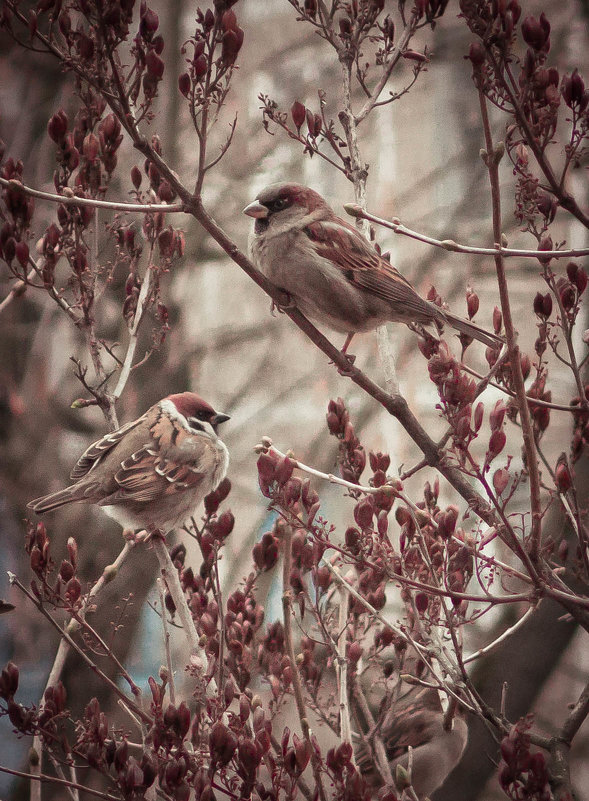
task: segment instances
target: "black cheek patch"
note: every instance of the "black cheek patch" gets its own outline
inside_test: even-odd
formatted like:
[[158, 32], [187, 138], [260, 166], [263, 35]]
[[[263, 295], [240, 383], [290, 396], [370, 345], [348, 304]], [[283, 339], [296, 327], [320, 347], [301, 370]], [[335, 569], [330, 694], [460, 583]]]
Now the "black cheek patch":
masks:
[[260, 234], [264, 232], [268, 229], [269, 223], [269, 218], [258, 218], [255, 220], [254, 231], [256, 234]]

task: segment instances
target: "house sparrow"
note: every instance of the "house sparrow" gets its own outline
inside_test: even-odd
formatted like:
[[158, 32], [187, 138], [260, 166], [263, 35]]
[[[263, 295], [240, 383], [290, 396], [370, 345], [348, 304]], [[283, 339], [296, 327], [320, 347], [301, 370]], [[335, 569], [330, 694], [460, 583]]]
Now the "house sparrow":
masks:
[[160, 531], [164, 534], [188, 520], [195, 512], [204, 497], [215, 489], [226, 475], [229, 458], [227, 448], [217, 435], [217, 426], [229, 419], [228, 415], [218, 413], [196, 393], [186, 392], [168, 396], [151, 407], [144, 415], [96, 441], [82, 455], [69, 475], [75, 484], [30, 502], [27, 507], [40, 514], [69, 503], [80, 502], [97, 504], [126, 529], [144, 529], [149, 533]]
[[[400, 700], [387, 710], [385, 702], [378, 720], [378, 729], [394, 777], [397, 764], [408, 770], [411, 764], [410, 782], [419, 800], [429, 796], [441, 786], [460, 760], [468, 740], [468, 728], [462, 712], [457, 711], [448, 726], [444, 729], [444, 719], [438, 691], [433, 689], [413, 688], [404, 700]], [[382, 785], [382, 780], [376, 768], [372, 750], [366, 742], [356, 743], [355, 752], [358, 767], [370, 787], [374, 789]], [[411, 757], [408, 751], [411, 746]]]
[[338, 217], [322, 197], [310, 188], [294, 183], [276, 183], [266, 187], [243, 212], [256, 220], [250, 240], [250, 256], [257, 268], [274, 284], [288, 293], [299, 310], [306, 316], [347, 335], [344, 353], [355, 332], [371, 330], [389, 321], [424, 324], [445, 323], [491, 347], [504, 342], [499, 337], [421, 298], [406, 279], [350, 224]]

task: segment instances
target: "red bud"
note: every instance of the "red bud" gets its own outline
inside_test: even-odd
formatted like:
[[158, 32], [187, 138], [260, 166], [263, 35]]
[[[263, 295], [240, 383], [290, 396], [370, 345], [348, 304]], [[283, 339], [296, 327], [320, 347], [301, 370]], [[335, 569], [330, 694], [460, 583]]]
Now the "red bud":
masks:
[[295, 101], [291, 108], [291, 113], [294, 124], [299, 132], [305, 120], [306, 116], [306, 109], [304, 105], [298, 101]]

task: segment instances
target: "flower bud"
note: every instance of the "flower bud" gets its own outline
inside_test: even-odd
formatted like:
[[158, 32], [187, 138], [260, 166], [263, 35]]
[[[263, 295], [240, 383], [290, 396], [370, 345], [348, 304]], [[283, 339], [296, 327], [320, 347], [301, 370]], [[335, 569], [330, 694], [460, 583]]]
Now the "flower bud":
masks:
[[296, 128], [299, 132], [306, 118], [306, 109], [304, 105], [298, 101], [295, 101], [291, 108], [291, 115]]
[[19, 668], [10, 660], [0, 674], [0, 697], [6, 700], [12, 698], [17, 691], [19, 682]]
[[584, 269], [574, 262], [570, 262], [567, 266], [567, 275], [569, 279], [577, 288], [579, 295], [583, 294], [587, 286], [587, 275]]
[[550, 46], [549, 40], [550, 30], [550, 25], [543, 11], [539, 20], [531, 16], [525, 18], [522, 24], [521, 29], [524, 40], [530, 47], [537, 51], [548, 51]]
[[474, 67], [480, 67], [486, 60], [486, 53], [485, 49], [483, 45], [479, 40], [470, 44], [468, 57]]
[[471, 319], [475, 316], [478, 311], [479, 307], [479, 297], [475, 292], [471, 291], [466, 294], [468, 315], [469, 319]]
[[183, 96], [188, 97], [191, 87], [191, 82], [190, 77], [188, 73], [184, 72], [179, 76], [178, 81], [178, 87], [180, 92]]
[[285, 456], [286, 457], [281, 457], [275, 469], [275, 480], [282, 486], [289, 480], [292, 475], [294, 468], [294, 462], [289, 457]]
[[68, 118], [64, 110], [61, 109], [53, 115], [49, 120], [47, 128], [50, 137], [55, 143], [60, 143], [64, 138], [68, 128]]
[[313, 138], [320, 134], [321, 128], [321, 117], [313, 113], [310, 109], [306, 109], [306, 118], [309, 135]]
[[347, 658], [352, 665], [356, 665], [359, 660], [362, 656], [363, 652], [363, 648], [358, 641], [354, 641], [347, 644], [346, 652]]
[[506, 435], [503, 429], [497, 429], [492, 432], [489, 442], [487, 454], [487, 462], [489, 463], [497, 456], [501, 453], [506, 443]]
[[489, 420], [491, 431], [495, 431], [501, 428], [503, 424], [506, 412], [506, 406], [504, 401], [501, 399], [496, 402], [496, 403], [490, 415]]
[[148, 74], [154, 79], [159, 81], [163, 77], [165, 66], [163, 60], [158, 56], [154, 50], [149, 50], [146, 55], [145, 60]]
[[371, 526], [374, 512], [372, 501], [368, 498], [364, 498], [355, 505], [354, 512], [354, 518], [358, 526], [362, 529], [366, 529]]
[[[538, 245], [538, 251], [549, 251], [553, 250], [553, 242], [551, 237], [548, 233], [542, 236]], [[544, 265], [548, 265], [551, 261], [552, 257], [543, 258], [539, 256], [538, 259], [540, 263]]]
[[497, 495], [497, 496], [501, 496], [505, 490], [509, 482], [509, 472], [504, 468], [496, 470], [492, 480], [494, 489]]
[[231, 759], [237, 747], [237, 739], [232, 731], [219, 721], [212, 727], [209, 739], [209, 745], [212, 758], [223, 766], [227, 764]]
[[562, 461], [556, 466], [555, 477], [555, 483], [559, 491], [564, 493], [568, 491], [572, 484], [572, 480], [571, 473], [566, 461]]
[[533, 306], [535, 314], [545, 319], [549, 317], [552, 311], [552, 298], [550, 293], [543, 294], [538, 292], [534, 299]]
[[29, 248], [27, 243], [23, 241], [20, 241], [15, 244], [15, 254], [16, 258], [19, 263], [23, 268], [27, 267], [29, 258]]
[[89, 161], [95, 161], [98, 155], [99, 149], [99, 139], [91, 132], [86, 135], [84, 139], [82, 148], [84, 157]]
[[429, 604], [429, 600], [427, 594], [423, 592], [420, 592], [415, 595], [415, 604], [417, 611], [421, 614], [426, 612]]
[[585, 92], [585, 87], [583, 79], [575, 68], [571, 76], [564, 76], [562, 83], [561, 90], [563, 97], [567, 106], [571, 108], [576, 107], [583, 111], [587, 105], [587, 96]]
[[483, 421], [484, 413], [484, 406], [482, 402], [479, 402], [475, 408], [473, 418], [473, 429], [476, 434], [480, 429]]

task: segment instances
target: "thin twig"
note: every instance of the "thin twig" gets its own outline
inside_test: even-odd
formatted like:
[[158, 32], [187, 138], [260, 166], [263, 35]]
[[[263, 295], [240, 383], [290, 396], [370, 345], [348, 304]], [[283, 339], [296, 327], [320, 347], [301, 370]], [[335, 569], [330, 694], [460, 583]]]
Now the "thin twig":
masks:
[[33, 266], [27, 276], [26, 281], [20, 280], [12, 287], [5, 298], [0, 303], [0, 314], [11, 304], [14, 299], [23, 295], [26, 291], [27, 285], [35, 275], [36, 271]]
[[[540, 477], [530, 412], [526, 397], [520, 359], [520, 353], [512, 320], [511, 307], [503, 257], [497, 252], [494, 257], [503, 319], [515, 391], [517, 395], [530, 489], [531, 526], [529, 540], [529, 556], [535, 566], [538, 562], [541, 543], [541, 510]], [[479, 101], [485, 139], [486, 152], [485, 161], [488, 170], [491, 189], [493, 232], [494, 242], [501, 242], [501, 207], [499, 173], [498, 167], [503, 151], [494, 146], [488, 114], [486, 100], [483, 90], [479, 86]]]
[[290, 580], [292, 564], [292, 529], [288, 524], [285, 528], [283, 562], [283, 589], [282, 600], [285, 649], [290, 661], [292, 676], [292, 685], [302, 732], [310, 750], [312, 768], [317, 792], [321, 801], [326, 801], [326, 796], [321, 775], [321, 766], [320, 759], [315, 749], [306, 710], [300, 674], [294, 651], [292, 627], [292, 591], [290, 585]]
[[498, 637], [492, 642], [469, 655], [462, 660], [463, 664], [467, 664], [489, 653], [510, 637], [525, 624], [530, 616], [535, 612], [539, 605], [538, 604], [529, 608], [516, 623], [507, 629]]
[[216, 680], [212, 677], [205, 682], [205, 678], [208, 668], [208, 658], [200, 643], [200, 639], [197, 631], [180, 582], [178, 571], [172, 561], [164, 539], [157, 535], [152, 538], [153, 546], [159, 563], [162, 576], [165, 581], [181, 621], [184, 632], [189, 644], [191, 665], [198, 671], [203, 691], [202, 695], [211, 697], [217, 694]]
[[130, 374], [133, 366], [133, 361], [138, 341], [138, 330], [143, 318], [144, 313], [148, 302], [152, 287], [153, 270], [151, 260], [153, 252], [153, 242], [152, 245], [149, 260], [141, 286], [136, 308], [130, 328], [128, 346], [117, 384], [112, 396], [116, 400], [121, 396]]
[[408, 228], [402, 224], [398, 218], [384, 219], [364, 210], [358, 203], [346, 203], [342, 206], [348, 214], [353, 217], [368, 220], [399, 234], [447, 251], [484, 256], [495, 256], [499, 254], [504, 257], [533, 258], [537, 259], [552, 258], [571, 258], [589, 255], [589, 248], [579, 248], [564, 250], [541, 251], [528, 249], [517, 249], [504, 247], [498, 242], [491, 248], [460, 244], [451, 239], [439, 240]]
[[170, 635], [167, 625], [166, 610], [162, 579], [157, 578], [156, 583], [160, 599], [161, 615], [166, 662], [168, 673], [169, 694], [171, 703], [175, 705], [175, 687], [174, 674], [170, 646]]
[[378, 103], [377, 102], [391, 75], [392, 71], [400, 59], [416, 29], [418, 20], [418, 13], [414, 11], [392, 51], [379, 80], [369, 97], [360, 111], [354, 117], [356, 125], [363, 121]]
[[364, 718], [371, 736], [371, 742], [376, 760], [376, 767], [385, 786], [394, 786], [394, 782], [389, 761], [387, 757], [386, 750], [377, 725], [361, 687], [357, 675], [353, 678], [353, 691], [354, 699], [358, 706]]
[[[82, 608], [78, 614], [79, 618], [83, 619], [90, 607], [107, 584], [114, 579], [133, 547], [134, 542], [126, 542], [123, 548], [113, 563], [105, 567], [101, 576], [95, 583], [86, 597]], [[70, 648], [70, 643], [63, 637], [60, 641], [38, 708], [42, 709], [45, 692], [49, 687], [55, 686], [61, 677]], [[35, 756], [30, 762], [32, 774], [37, 776], [41, 774], [42, 768], [42, 756], [43, 750], [42, 741], [39, 735], [34, 735], [31, 752]], [[30, 801], [40, 801], [40, 784], [33, 782], [30, 788]], [[69, 634], [73, 634], [80, 628], [81, 624], [78, 620], [71, 618], [66, 630]]]
[[351, 743], [351, 730], [349, 700], [348, 683], [348, 663], [346, 650], [347, 646], [348, 613], [349, 607], [349, 594], [344, 586], [340, 586], [339, 591], [340, 596], [338, 625], [339, 637], [337, 642], [338, 666], [339, 698], [340, 726], [340, 736], [341, 742], [346, 742]]
[[184, 203], [166, 204], [162, 203], [156, 204], [141, 204], [116, 201], [105, 201], [92, 198], [84, 198], [74, 195], [72, 190], [63, 195], [41, 191], [25, 185], [16, 179], [8, 179], [0, 178], [0, 185], [46, 201], [55, 202], [68, 206], [85, 206], [95, 208], [107, 208], [115, 211], [149, 213], [163, 212], [168, 213], [174, 213], [185, 212]]
[[116, 796], [96, 790], [88, 786], [79, 784], [68, 780], [41, 774], [35, 774], [11, 769], [0, 765], [0, 772], [6, 773], [15, 776], [32, 780], [39, 783], [44, 782], [56, 784], [67, 787], [71, 787], [97, 797], [111, 801], [120, 801], [120, 796]]
[[146, 724], [151, 725], [153, 721], [150, 716], [144, 713], [142, 709], [119, 688], [117, 684], [113, 681], [93, 662], [82, 648], [78, 646], [68, 633], [57, 623], [45, 608], [43, 604], [36, 599], [18, 579], [17, 576], [9, 571], [8, 573], [10, 585], [17, 587], [33, 604], [58, 632], [62, 638], [66, 639], [70, 647], [76, 651], [91, 670], [105, 682], [112, 692], [121, 699], [122, 702], [135, 712]]

